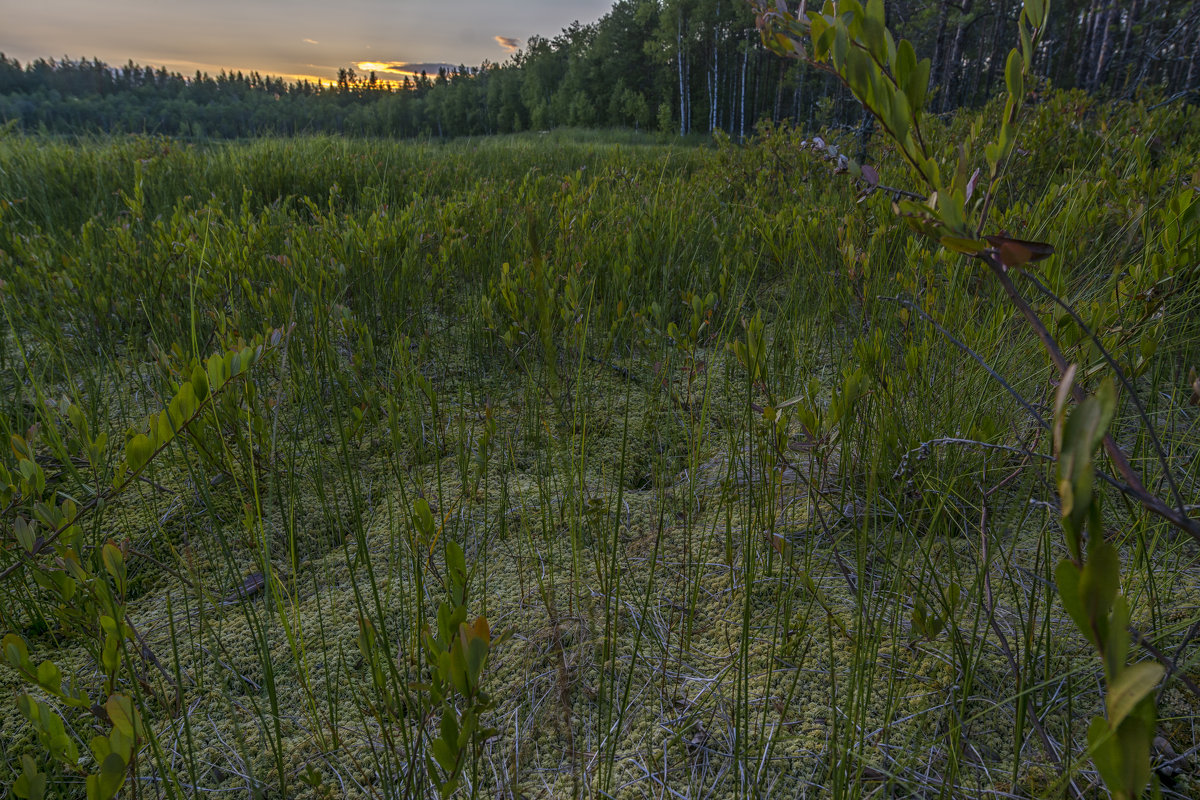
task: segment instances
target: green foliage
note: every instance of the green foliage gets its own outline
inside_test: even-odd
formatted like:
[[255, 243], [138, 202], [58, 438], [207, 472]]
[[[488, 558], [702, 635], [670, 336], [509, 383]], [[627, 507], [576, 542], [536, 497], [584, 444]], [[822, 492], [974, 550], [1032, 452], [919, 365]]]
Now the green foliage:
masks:
[[[980, 238], [991, 200], [1015, 145], [1018, 119], [1025, 97], [1024, 76], [1031, 71], [1033, 54], [1046, 23], [1046, 9], [1042, 4], [1026, 5], [1019, 17], [1020, 47], [1010, 51], [1005, 68], [1007, 100], [995, 140], [984, 145], [988, 171], [982, 175], [987, 190], [976, 196], [975, 187], [981, 176], [968, 170], [976, 143], [973, 136], [957, 144], [957, 153], [952, 150], [939, 157], [923, 132], [923, 114], [931, 61], [917, 59], [912, 44], [906, 40], [896, 41], [886, 26], [882, 1], [872, 0], [865, 8], [856, 0], [836, 4], [828, 0], [820, 11], [812, 11], [802, 19], [762, 2], [756, 3], [765, 43], [780, 54], [807, 60], [809, 53], [800, 40], [807, 35], [811, 41], [812, 63], [833, 72], [876, 119], [908, 165], [912, 179], [924, 190], [924, 197], [894, 197], [895, 210], [915, 229], [956, 252], [980, 256], [988, 247]], [[1010, 242], [997, 245], [1000, 257], [1009, 268], [1037, 259], [1024, 245]], [[844, 168], [873, 188], [879, 183], [873, 166], [864, 178], [861, 165], [842, 157]]]
[[[908, 166], [911, 178], [925, 194], [893, 190], [893, 208], [910, 226], [950, 251], [980, 259], [992, 270], [1060, 372], [1053, 429], [1059, 502], [1068, 554], [1055, 571], [1059, 596], [1070, 616], [1089, 639], [1104, 663], [1108, 717], [1096, 717], [1088, 728], [1090, 751], [1110, 792], [1122, 799], [1139, 797], [1149, 780], [1156, 711], [1154, 691], [1166, 672], [1160, 663], [1126, 664], [1130, 641], [1128, 604], [1121, 594], [1120, 555], [1106, 540], [1092, 455], [1104, 443], [1126, 479], [1136, 486], [1128, 494], [1200, 540], [1200, 529], [1179, 504], [1177, 514], [1143, 488], [1119, 449], [1107, 435], [1117, 407], [1114, 383], [1106, 379], [1090, 397], [1076, 384], [1077, 366], [1068, 363], [1058, 343], [1006, 274], [1054, 254], [1052, 245], [1009, 237], [1008, 233], [983, 234], [1016, 142], [1034, 56], [1048, 21], [1049, 2], [1026, 0], [1018, 19], [1018, 47], [1009, 51], [1004, 71], [1007, 94], [994, 139], [983, 146], [985, 192], [975, 197], [982, 169], [969, 170], [979, 128], [972, 124], [971, 135], [939, 159], [922, 133], [924, 93], [930, 75], [930, 61], [917, 61], [909, 41], [896, 42], [887, 28], [882, 0], [870, 0], [865, 8], [856, 0], [829, 1], [805, 17], [791, 15], [785, 4], [756, 3], [764, 42], [779, 54], [805, 60], [834, 73], [877, 120]], [[879, 187], [879, 171], [850, 161], [822, 142], [817, 146], [873, 192]], [[928, 617], [921, 603], [912, 612], [915, 628], [934, 636], [944, 624], [940, 617]], [[1090, 373], [1109, 366], [1120, 375], [1121, 368], [1096, 337], [1099, 364]], [[1192, 216], [1194, 200], [1172, 201], [1168, 206], [1176, 219]], [[1065, 315], [1080, 325], [1078, 344], [1088, 348], [1077, 313], [1059, 300]], [[1133, 374], [1154, 351], [1154, 338], [1147, 338]], [[1093, 317], [1118, 314], [1114, 305], [1093, 310]], [[1066, 406], [1073, 395], [1079, 405], [1068, 415]]]
[[506, 637], [492, 638], [487, 619], [481, 615], [469, 624], [467, 606], [469, 577], [462, 547], [450, 540], [445, 547], [448, 598], [438, 605], [436, 632], [428, 627], [423, 634], [429, 682], [419, 687], [428, 691], [432, 705], [439, 712], [440, 722], [436, 737], [430, 739], [425, 764], [443, 799], [454, 794], [467, 767], [475, 769], [482, 754], [481, 744], [498, 733], [495, 729], [483, 727], [482, 716], [496, 704], [482, 687], [482, 675], [490, 651]]
[[[855, 125], [862, 109], [825, 74], [800, 68], [782, 69], [751, 43], [753, 22], [746, 3], [715, 0], [617, 0], [603, 17], [589, 24], [574, 23], [551, 38], [534, 36], [502, 63], [440, 68], [436, 74], [411, 75], [390, 70], [363, 74], [344, 68], [326, 80], [284, 78], [238, 71], [186, 75], [129, 63], [117, 68], [94, 59], [37, 59], [23, 65], [0, 54], [0, 131], [152, 133], [195, 139], [324, 132], [373, 136], [441, 137], [520, 132], [566, 126], [656, 128], [661, 134], [726, 131], [745, 137], [761, 121]], [[1194, 96], [1194, 64], [1186, 52], [1196, 33], [1195, 0], [1110, 6], [1082, 0], [1059, 0], [1056, 25], [1048, 33], [1044, 70], [1054, 86], [1124, 96], [1152, 86], [1178, 101]], [[901, 65], [916, 64], [916, 51], [931, 55], [919, 69], [905, 69], [904, 101], [920, 107], [928, 98], [939, 111], [986, 103], [1009, 77], [1008, 64], [994, 42], [1021, 3], [1017, 0], [969, 0], [963, 3], [892, 2], [867, 5], [874, 13], [867, 31], [878, 54], [887, 48], [886, 7]], [[822, 45], [832, 49], [838, 37], [832, 33]], [[793, 51], [798, 40], [776, 42]], [[1049, 7], [1031, 3], [1039, 17]]]
[[[153, 659], [128, 617], [128, 540], [120, 545], [110, 540], [96, 546], [87, 543], [85, 518], [102, 514], [106, 506], [130, 488], [177, 436], [186, 433], [236, 379], [244, 375], [281, 341], [282, 330], [254, 338], [243, 347], [210, 357], [203, 370], [197, 364], [190, 378], [179, 385], [164, 409], [127, 432], [124, 451], [111, 466], [104, 433], [92, 439], [85, 414], [72, 403], [45, 433], [64, 472], [73, 470], [76, 458], [91, 470], [86, 479], [93, 498], [81, 505], [56, 490], [48, 493], [47, 469], [36, 452], [36, 425], [26, 437], [12, 435], [12, 450], [17, 458], [17, 483], [11, 483], [12, 473], [5, 471], [5, 518], [10, 521], [21, 549], [20, 560], [0, 572], [0, 581], [31, 578], [39, 590], [37, 611], [59, 621], [61, 634], [85, 636], [104, 678], [99, 700], [95, 699], [80, 676], [65, 677], [62, 669], [49, 659], [34, 666], [25, 639], [9, 632], [0, 643], [6, 664], [27, 684], [68, 709], [77, 722], [90, 718], [101, 732], [87, 743], [94, 763], [81, 762], [78, 746], [58, 710], [29, 692], [18, 695], [16, 705], [37, 738], [41, 751], [61, 768], [84, 775], [89, 800], [106, 800], [115, 796], [134, 769], [136, 749], [147, 737], [141, 714], [127, 687], [139, 679], [125, 645], [132, 644], [145, 662]], [[19, 797], [42, 798], [48, 777], [28, 755], [13, 789]]]
[[[1114, 798], [1132, 800], [1141, 796], [1150, 778], [1149, 754], [1156, 727], [1156, 709], [1154, 693], [1166, 673], [1163, 665], [1153, 662], [1127, 663], [1130, 641], [1128, 603], [1121, 594], [1120, 562], [1117, 550], [1105, 540], [1099, 497], [1094, 495], [1092, 458], [1108, 428], [1117, 405], [1112, 382], [1104, 382], [1098, 391], [1067, 415], [1066, 400], [1075, 371], [1072, 367], [1064, 377], [1056, 407], [1054, 432], [1061, 511], [1070, 557], [1060, 561], [1055, 573], [1060, 599], [1079, 629], [1089, 638], [1103, 662], [1107, 686], [1107, 717], [1097, 716], [1089, 723], [1088, 738], [1091, 754]], [[1086, 563], [1081, 549], [1085, 531], [1089, 534]]]

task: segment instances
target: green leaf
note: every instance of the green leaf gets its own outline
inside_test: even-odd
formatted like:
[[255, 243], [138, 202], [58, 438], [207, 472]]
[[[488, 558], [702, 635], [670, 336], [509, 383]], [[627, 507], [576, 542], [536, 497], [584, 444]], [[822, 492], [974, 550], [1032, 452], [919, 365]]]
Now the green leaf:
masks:
[[109, 753], [101, 764], [100, 772], [98, 776], [98, 787], [100, 800], [109, 800], [117, 794], [124, 782], [126, 765], [123, 759], [115, 753]]
[[1125, 668], [1110, 685], [1106, 694], [1106, 703], [1108, 710], [1109, 725], [1115, 728], [1119, 726], [1141, 701], [1152, 693], [1165, 674], [1165, 669], [1161, 664], [1151, 661], [1146, 661]]
[[865, 10], [865, 18], [882, 26], [886, 25], [885, 13], [883, 0], [868, 0]]
[[57, 695], [61, 693], [62, 676], [60, 671], [56, 664], [46, 659], [38, 665], [37, 672], [37, 678], [39, 685], [52, 694]]
[[931, 60], [926, 58], [920, 60], [911, 72], [905, 84], [905, 95], [907, 96], [913, 118], [918, 117], [923, 109], [929, 82], [931, 67]]
[[14, 535], [22, 549], [27, 553], [32, 553], [36, 543], [35, 526], [23, 517], [18, 516], [14, 521], [13, 526]]
[[1109, 611], [1120, 588], [1119, 557], [1114, 547], [1102, 540], [1093, 543], [1079, 581], [1078, 594], [1090, 626], [1086, 629], [1094, 645], [1101, 649], [1107, 637]]
[[1021, 48], [1021, 58], [1023, 69], [1027, 71], [1031, 69], [1032, 65], [1033, 49], [1032, 35], [1028, 27], [1023, 19], [1018, 19], [1018, 31]]
[[451, 775], [455, 769], [455, 754], [450, 745], [443, 739], [438, 738], [432, 741], [430, 745], [435, 759], [444, 772], [447, 776]]
[[153, 434], [160, 446], [169, 442], [173, 439], [176, 431], [176, 426], [172, 423], [168, 409], [165, 409], [156, 416], [156, 423], [152, 423]]
[[1123, 760], [1119, 742], [1115, 736], [1115, 732], [1104, 717], [1096, 716], [1090, 722], [1087, 733], [1089, 748], [1092, 758], [1105, 783], [1111, 790], [1120, 783], [1123, 770]]
[[1055, 579], [1060, 599], [1065, 609], [1080, 630], [1086, 634], [1089, 630], [1088, 617], [1079, 593], [1079, 587], [1081, 571], [1071, 560], [1063, 558], [1057, 566], [1055, 573]]
[[[130, 761], [133, 751], [134, 737], [126, 734], [119, 730], [114, 728], [109, 735], [109, 752], [117, 754], [126, 761]], [[135, 728], [136, 730], [137, 724], [135, 719]]]
[[198, 364], [192, 370], [190, 378], [194, 395], [200, 401], [204, 400], [208, 397], [209, 383], [208, 376], [203, 368]]
[[[1079, 560], [1078, 538], [1086, 520], [1098, 518], [1097, 509], [1093, 507], [1092, 489], [1094, 477], [1091, 465], [1092, 454], [1105, 435], [1115, 408], [1115, 390], [1107, 380], [1093, 396], [1088, 398], [1071, 413], [1065, 424], [1061, 425], [1061, 415], [1066, 393], [1060, 386], [1056, 424], [1056, 435], [1059, 454], [1057, 469], [1057, 481], [1061, 499], [1061, 509], [1074, 559]], [[1101, 531], [1097, 528], [1093, 541], [1097, 541]], [[1064, 382], [1073, 374], [1069, 369]]]
[[1093, 450], [1099, 446], [1107, 432], [1115, 411], [1116, 403], [1116, 396], [1115, 387], [1111, 379], [1106, 378], [1099, 386], [1093, 398], [1098, 407], [1098, 414], [1093, 428], [1089, 432], [1090, 436], [1089, 447]]
[[835, 35], [832, 51], [832, 60], [835, 67], [842, 73], [846, 60], [847, 54], [850, 48], [848, 34], [844, 23], [840, 19], [834, 25]]
[[44, 797], [47, 780], [47, 775], [38, 771], [36, 763], [30, 755], [22, 755], [22, 773], [17, 777], [12, 786], [13, 794], [26, 800], [40, 800]]
[[1107, 633], [1102, 655], [1105, 663], [1106, 675], [1110, 681], [1116, 676], [1122, 673], [1125, 668], [1130, 642], [1130, 634], [1128, 628], [1130, 619], [1128, 604], [1123, 596], [1118, 594], [1114, 599], [1107, 623]]
[[459, 727], [455, 711], [450, 705], [443, 708], [440, 727], [441, 738], [448, 743], [452, 745], [456, 745], [459, 735]]
[[126, 575], [126, 569], [121, 549], [111, 542], [107, 542], [102, 548], [101, 555], [106, 570], [112, 577], [117, 584], [118, 592], [123, 591]]
[[427, 501], [423, 498], [417, 500], [414, 505], [414, 523], [418, 531], [426, 537], [431, 539], [435, 532], [435, 526], [431, 511]]
[[452, 684], [459, 693], [465, 696], [469, 694], [470, 688], [467, 678], [467, 671], [466, 660], [461, 639], [457, 637], [449, 652], [449, 677]]
[[488, 653], [488, 644], [486, 640], [473, 635], [468, 642], [466, 654], [468, 679], [472, 688], [478, 686], [480, 675]]
[[90, 749], [97, 763], [101, 763], [108, 754], [113, 752], [107, 737], [98, 735], [92, 738], [89, 744]]
[[78, 760], [78, 755], [74, 751], [74, 745], [72, 741], [61, 728], [61, 721], [55, 720], [59, 722], [56, 730], [49, 735], [49, 748], [52, 754], [61, 761], [68, 764], [75, 764]]
[[16, 704], [19, 712], [29, 721], [36, 725], [39, 723], [39, 710], [36, 701], [28, 694], [22, 693], [17, 696]]
[[949, 236], [944, 236], [940, 238], [940, 243], [948, 249], [956, 252], [973, 256], [981, 252], [986, 248], [986, 243], [978, 240]]
[[13, 669], [29, 669], [31, 665], [26, 644], [20, 636], [11, 633], [4, 636], [2, 643], [6, 661]]
[[206, 363], [206, 370], [210, 392], [214, 392], [223, 386], [227, 378], [227, 374], [223, 357], [218, 354], [210, 357]]
[[810, 25], [810, 34], [814, 50], [814, 58], [818, 61], [825, 61], [828, 57], [828, 52], [831, 40], [830, 36], [832, 30], [827, 21], [821, 16], [815, 15], [812, 19]]
[[446, 545], [446, 559], [447, 567], [450, 572], [451, 581], [465, 579], [467, 572], [464, 552], [459, 544], [451, 540], [447, 540]]
[[[910, 41], [904, 39], [898, 43], [894, 68], [894, 73], [898, 83], [902, 87], [907, 87], [910, 78], [917, 65], [917, 60], [914, 48]], [[907, 88], [905, 90], [907, 95]]]
[[877, 62], [886, 63], [888, 56], [885, 19], [882, 0], [868, 0], [866, 11], [862, 23], [863, 42]]
[[135, 712], [129, 697], [120, 693], [115, 693], [108, 698], [105, 708], [115, 729], [130, 737], [134, 736]]
[[1007, 89], [1011, 97], [1018, 99], [1023, 98], [1024, 93], [1023, 80], [1023, 65], [1021, 54], [1015, 49], [1011, 49], [1005, 67], [1005, 76]]
[[1054, 419], [1053, 442], [1055, 454], [1061, 453], [1063, 446], [1063, 435], [1067, 414], [1067, 404], [1070, 398], [1075, 375], [1077, 371], [1077, 364], [1071, 363], [1061, 376], [1056, 392], [1054, 410]]
[[1026, 13], [1034, 27], [1041, 28], [1045, 22], [1045, 9], [1044, 0], [1025, 0], [1024, 6]]
[[[1154, 728], [1154, 717], [1144, 718], [1138, 714], [1132, 714], [1125, 718], [1119, 727], [1113, 727], [1102, 716], [1093, 718], [1088, 729], [1089, 748], [1093, 759], [1107, 787], [1114, 797], [1132, 800], [1141, 796], [1150, 777], [1150, 749]], [[1149, 704], [1152, 712], [1154, 704]]]
[[150, 459], [154, 452], [154, 445], [146, 435], [139, 433], [132, 438], [126, 445], [126, 459], [129, 469], [135, 472], [141, 469]]

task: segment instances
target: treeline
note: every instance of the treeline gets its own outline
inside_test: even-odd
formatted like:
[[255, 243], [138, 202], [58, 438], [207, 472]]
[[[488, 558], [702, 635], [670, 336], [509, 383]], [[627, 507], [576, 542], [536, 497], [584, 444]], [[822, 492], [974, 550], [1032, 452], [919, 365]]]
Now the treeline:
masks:
[[[59, 132], [147, 132], [196, 137], [224, 137], [327, 132], [391, 136], [448, 136], [502, 133], [564, 126], [623, 127], [687, 134], [723, 130], [740, 136], [760, 121], [789, 119], [806, 124], [857, 124], [863, 113], [829, 76], [768, 54], [759, 43], [752, 14], [741, 0], [618, 0], [607, 15], [593, 24], [574, 23], [552, 39], [535, 37], [504, 63], [458, 68], [395, 83], [343, 69], [335, 82], [319, 84], [237, 72], [185, 75], [132, 64], [115, 68], [97, 60], [39, 59], [24, 65], [0, 55], [0, 119], [26, 129]], [[1038, 54], [1038, 70], [1053, 86], [1126, 97], [1151, 86], [1168, 97], [1184, 94], [1195, 98], [1200, 87], [1200, 0], [1055, 0], [1051, 25]], [[898, 0], [886, 3], [889, 25], [931, 59], [932, 107], [936, 112], [984, 102], [1000, 90], [1004, 59], [1013, 41], [1021, 0]]]

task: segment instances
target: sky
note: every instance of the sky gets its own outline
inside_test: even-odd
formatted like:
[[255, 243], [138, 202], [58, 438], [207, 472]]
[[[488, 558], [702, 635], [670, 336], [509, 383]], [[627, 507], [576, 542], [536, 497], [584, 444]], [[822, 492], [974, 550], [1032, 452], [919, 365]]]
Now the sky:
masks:
[[97, 58], [117, 67], [129, 61], [193, 75], [198, 69], [215, 75], [220, 69], [332, 81], [342, 66], [364, 73], [375, 68], [380, 78], [437, 70], [438, 66], [503, 61], [532, 35], [553, 36], [575, 20], [594, 22], [610, 9], [613, 0], [203, 0], [0, 0], [0, 52], [25, 64], [34, 58]]

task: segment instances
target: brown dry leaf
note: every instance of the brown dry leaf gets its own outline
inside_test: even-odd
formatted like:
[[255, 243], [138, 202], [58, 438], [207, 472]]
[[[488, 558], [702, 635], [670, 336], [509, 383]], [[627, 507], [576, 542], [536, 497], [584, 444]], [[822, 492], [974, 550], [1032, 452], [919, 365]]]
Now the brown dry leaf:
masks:
[[1197, 371], [1195, 367], [1190, 370], [1189, 377], [1189, 382], [1192, 390], [1192, 394], [1190, 400], [1190, 404], [1194, 406], [1200, 406], [1200, 376], [1197, 375]]
[[1047, 243], [1011, 238], [1003, 233], [999, 235], [988, 235], [984, 237], [996, 250], [1002, 263], [1009, 268], [1018, 267], [1047, 258], [1055, 252], [1054, 247]]

